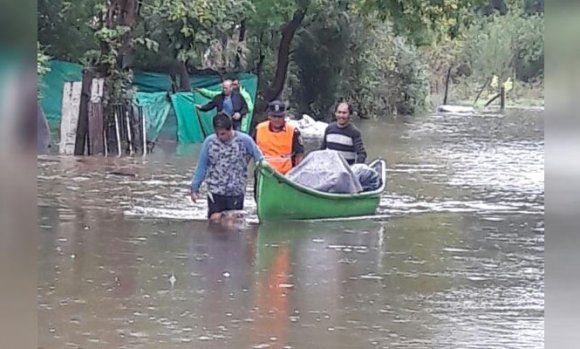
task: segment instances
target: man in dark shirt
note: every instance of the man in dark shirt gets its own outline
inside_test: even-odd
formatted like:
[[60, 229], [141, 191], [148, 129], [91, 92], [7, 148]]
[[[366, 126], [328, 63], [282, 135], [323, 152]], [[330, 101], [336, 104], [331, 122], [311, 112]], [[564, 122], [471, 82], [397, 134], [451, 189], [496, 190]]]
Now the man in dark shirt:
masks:
[[343, 102], [338, 104], [335, 111], [336, 121], [327, 126], [324, 135], [321, 146], [321, 150], [328, 149], [337, 151], [342, 154], [346, 161], [351, 165], [355, 163], [365, 163], [367, 155], [362, 138], [361, 133], [351, 122], [352, 109], [348, 103]]
[[239, 131], [241, 128], [242, 119], [248, 112], [247, 104], [241, 94], [233, 90], [231, 80], [225, 80], [223, 83], [223, 92], [215, 97], [204, 106], [197, 104], [196, 108], [201, 111], [205, 112], [210, 110], [216, 108], [218, 112], [223, 112], [232, 118], [234, 130]]

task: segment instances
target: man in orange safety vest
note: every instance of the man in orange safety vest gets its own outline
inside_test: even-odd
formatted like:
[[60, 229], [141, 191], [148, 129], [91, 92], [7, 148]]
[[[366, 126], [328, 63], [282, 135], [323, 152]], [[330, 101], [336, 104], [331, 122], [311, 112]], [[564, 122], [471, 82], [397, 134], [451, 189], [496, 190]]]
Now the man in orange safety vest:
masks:
[[268, 104], [268, 120], [257, 125], [253, 138], [269, 164], [281, 174], [286, 174], [292, 168], [300, 163], [304, 156], [304, 148], [301, 135], [299, 129], [285, 122], [285, 104], [280, 101], [274, 101]]

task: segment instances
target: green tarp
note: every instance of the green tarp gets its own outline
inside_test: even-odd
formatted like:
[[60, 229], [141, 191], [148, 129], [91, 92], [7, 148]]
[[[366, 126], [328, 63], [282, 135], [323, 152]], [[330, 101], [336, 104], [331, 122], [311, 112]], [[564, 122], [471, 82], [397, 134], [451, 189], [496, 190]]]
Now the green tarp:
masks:
[[142, 107], [146, 122], [146, 137], [148, 141], [155, 141], [158, 137], [164, 125], [165, 125], [172, 106], [168, 98], [167, 92], [155, 92], [147, 93], [138, 91], [135, 97], [135, 102], [137, 105]]
[[58, 127], [61, 116], [63, 89], [65, 82], [76, 81], [82, 81], [82, 66], [75, 64], [64, 62], [56, 62], [52, 61], [49, 66], [51, 71], [44, 75], [40, 83], [41, 105], [51, 127]]
[[[177, 93], [172, 95], [168, 98], [171, 88], [171, 79], [169, 75], [149, 72], [136, 72], [134, 82], [137, 92], [135, 99], [136, 104], [144, 107], [147, 122], [148, 140], [155, 141], [159, 133], [168, 134], [165, 129], [168, 120], [174, 112], [177, 119], [177, 131], [175, 136], [179, 143], [200, 143], [209, 134], [213, 132], [211, 121], [217, 110], [202, 113], [196, 111], [195, 104], [206, 104], [209, 100], [195, 92]], [[41, 82], [41, 105], [54, 132], [58, 133], [61, 114], [63, 84], [68, 81], [82, 81], [82, 65], [59, 61], [50, 61], [50, 67], [51, 71], [44, 76]], [[221, 81], [218, 75], [197, 76], [190, 76], [191, 88], [208, 88], [214, 90], [221, 90]], [[255, 101], [257, 85], [257, 78], [254, 74], [243, 73], [239, 74], [240, 82]], [[247, 115], [244, 119], [241, 130], [248, 133], [253, 115]]]
[[199, 118], [195, 111], [193, 93], [178, 93], [171, 96], [172, 104], [177, 118], [178, 134], [178, 143], [198, 143], [203, 142], [207, 134], [204, 130]]

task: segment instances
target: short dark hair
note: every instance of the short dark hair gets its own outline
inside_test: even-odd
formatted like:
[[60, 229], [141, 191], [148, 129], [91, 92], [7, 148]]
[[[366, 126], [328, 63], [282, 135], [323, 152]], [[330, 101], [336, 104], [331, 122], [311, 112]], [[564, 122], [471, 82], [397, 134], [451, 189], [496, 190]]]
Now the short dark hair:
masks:
[[214, 117], [213, 120], [213, 124], [214, 130], [222, 129], [225, 130], [229, 130], [233, 128], [233, 123], [230, 117], [226, 114], [222, 112], [218, 112]]
[[346, 104], [348, 108], [349, 115], [352, 115], [353, 113], [353, 109], [351, 105], [347, 102], [345, 101], [341, 101], [337, 103], [335, 107], [335, 113], [337, 110], [339, 105], [340, 106], [342, 104]]
[[239, 82], [240, 78], [240, 75], [236, 73], [232, 73], [227, 75], [224, 77], [224, 80], [228, 80], [228, 79], [232, 81], [238, 80]]

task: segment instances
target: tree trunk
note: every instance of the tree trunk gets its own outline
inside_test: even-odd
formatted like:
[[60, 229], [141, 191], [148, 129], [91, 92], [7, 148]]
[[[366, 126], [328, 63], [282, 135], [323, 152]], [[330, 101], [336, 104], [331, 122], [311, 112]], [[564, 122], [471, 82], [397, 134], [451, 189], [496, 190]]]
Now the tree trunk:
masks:
[[[105, 24], [107, 28], [114, 29], [120, 26], [125, 26], [131, 28], [128, 32], [124, 34], [121, 40], [121, 45], [117, 59], [117, 67], [121, 69], [126, 69], [130, 68], [132, 61], [132, 51], [131, 38], [132, 32], [135, 28], [138, 22], [140, 4], [140, 0], [111, 0], [106, 15]], [[109, 46], [104, 51], [110, 51]]]
[[112, 79], [118, 80], [121, 79], [124, 87], [126, 87], [132, 83], [131, 78], [115, 76], [115, 72], [126, 72], [131, 69], [133, 49], [131, 41], [133, 31], [137, 25], [139, 14], [140, 4], [140, 0], [110, 0], [108, 4], [106, 12], [101, 20], [101, 25], [109, 29], [114, 30], [121, 26], [125, 26], [129, 28], [128, 32], [124, 33], [120, 39], [113, 42], [108, 42], [104, 40], [100, 41], [101, 52], [103, 56], [109, 55], [113, 50], [118, 49], [115, 63], [112, 67], [109, 63], [101, 63], [97, 65], [97, 75], [105, 78], [105, 88], [107, 95], [104, 99], [106, 111], [105, 115], [109, 115], [110, 111], [107, 106], [111, 101], [114, 103], [120, 103], [120, 99], [126, 98], [125, 93], [112, 88], [113, 84]]
[[288, 65], [290, 61], [289, 57], [292, 40], [297, 30], [305, 17], [308, 8], [300, 8], [294, 12], [292, 20], [283, 27], [278, 53], [276, 73], [273, 83], [265, 92], [265, 100], [269, 102], [278, 98], [283, 90], [287, 74]]
[[243, 42], [245, 40], [246, 28], [246, 19], [242, 20], [240, 25], [239, 42]]
[[506, 88], [502, 87], [500, 89], [500, 108], [501, 112], [504, 112], [505, 110], [505, 93], [505, 89]]
[[243, 49], [246, 33], [246, 19], [242, 20], [240, 26], [240, 30], [238, 40], [238, 45], [236, 50], [235, 65], [235, 69], [240, 70], [244, 70], [242, 69], [246, 67], [246, 62], [243, 56], [244, 54]]
[[89, 108], [88, 106], [90, 102], [91, 92], [91, 87], [94, 76], [93, 72], [90, 69], [86, 68], [83, 70], [82, 83], [80, 105], [77, 128], [74, 152], [74, 155], [78, 156], [85, 155], [85, 149], [87, 148], [87, 144], [89, 121]]
[[490, 78], [487, 78], [484, 83], [482, 87], [478, 93], [474, 101], [473, 105], [475, 106], [475, 105], [479, 99], [482, 93], [487, 86], [488, 84], [491, 80]]
[[263, 63], [265, 59], [265, 54], [264, 56], [262, 47], [263, 43], [263, 32], [261, 32], [259, 36], [259, 45], [258, 43], [259, 51], [259, 59], [255, 66], [254, 71], [256, 73], [258, 81], [258, 87], [260, 87], [260, 79]]
[[131, 42], [131, 36], [132, 32], [135, 28], [138, 22], [140, 4], [140, 0], [122, 0], [120, 11], [121, 15], [120, 24], [131, 28], [131, 31], [130, 31], [124, 35], [123, 40], [122, 47], [120, 53], [120, 60], [118, 63], [119, 67], [123, 69], [127, 69], [131, 67], [133, 59], [133, 54]]
[[176, 65], [176, 75], [179, 75], [179, 91], [183, 92], [187, 92], [191, 91], [191, 84], [190, 79], [186, 65], [184, 62], [179, 61]]
[[256, 97], [254, 105], [254, 109], [253, 122], [252, 129], [259, 122], [263, 120], [263, 114], [266, 108], [266, 104], [263, 97], [263, 93], [261, 89], [262, 82], [262, 78], [261, 76], [263, 64], [265, 58], [262, 47], [263, 43], [263, 37], [264, 33], [261, 31], [259, 38], [259, 59], [255, 67], [254, 71], [257, 77], [257, 90]]
[[501, 93], [499, 93], [496, 95], [487, 102], [484, 106], [485, 107], [487, 107], [494, 101], [498, 98], [500, 97]]
[[445, 86], [445, 90], [443, 104], [446, 105], [447, 105], [448, 101], [448, 96], [449, 84], [451, 72], [451, 67], [449, 67], [447, 72]]

